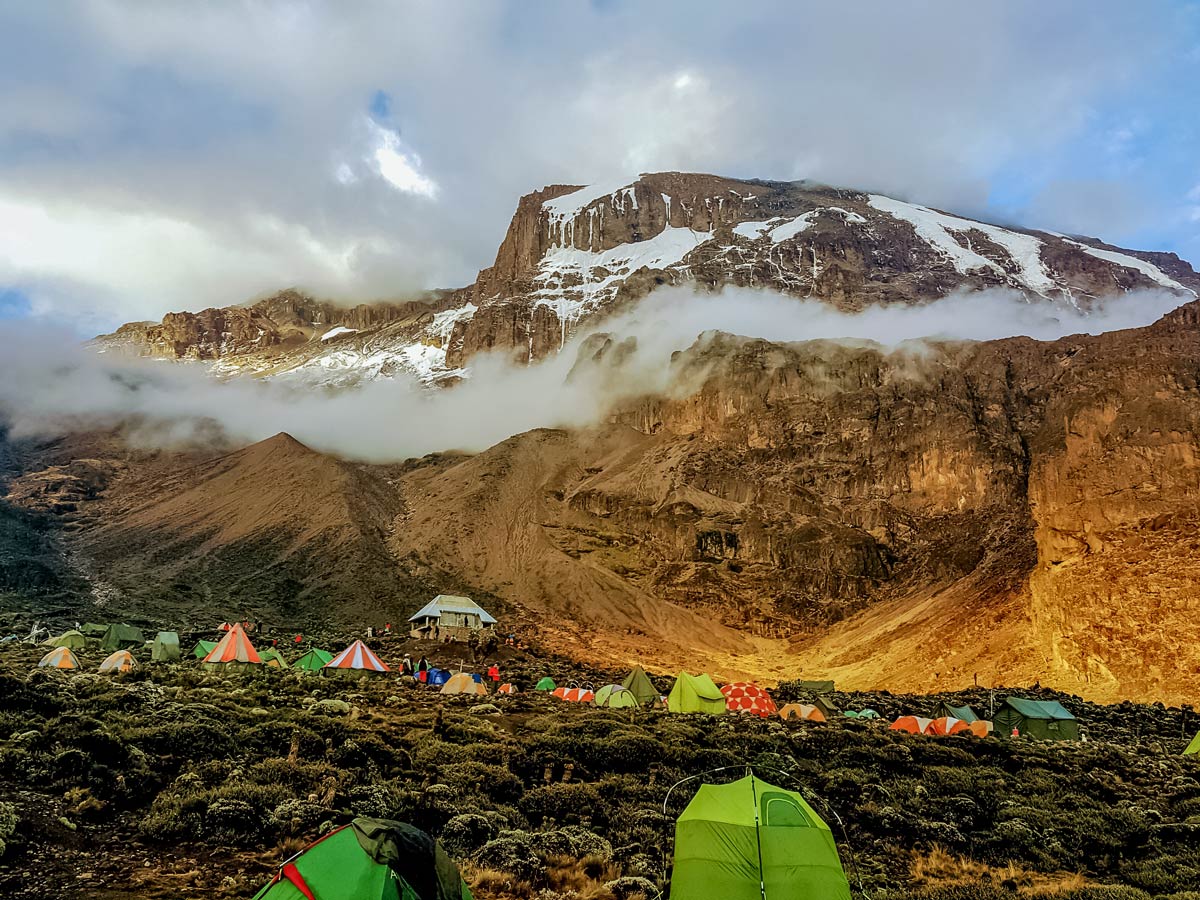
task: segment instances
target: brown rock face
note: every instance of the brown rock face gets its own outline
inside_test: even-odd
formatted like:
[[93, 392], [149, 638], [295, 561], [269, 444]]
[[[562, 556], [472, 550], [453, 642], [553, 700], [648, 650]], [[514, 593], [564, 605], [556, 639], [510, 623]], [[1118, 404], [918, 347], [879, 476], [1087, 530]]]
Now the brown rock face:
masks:
[[[812, 184], [732, 180], [709, 175], [658, 172], [616, 188], [554, 185], [522, 198], [493, 266], [481, 272], [473, 291], [478, 313], [460, 326], [463, 360], [477, 352], [508, 348], [521, 361], [557, 352], [574, 329], [643, 296], [661, 284], [690, 284], [703, 291], [730, 286], [767, 288], [800, 297], [815, 297], [847, 311], [875, 304], [923, 303], [962, 289], [1010, 288], [1037, 300], [1086, 306], [1099, 296], [1132, 289], [1174, 287], [1184, 298], [1200, 286], [1200, 277], [1175, 255], [1126, 251], [1088, 239], [1065, 239], [1048, 233], [996, 227], [854, 191]], [[1110, 259], [1088, 251], [1117, 251]], [[1143, 262], [1158, 268], [1158, 274], [1143, 269]]]

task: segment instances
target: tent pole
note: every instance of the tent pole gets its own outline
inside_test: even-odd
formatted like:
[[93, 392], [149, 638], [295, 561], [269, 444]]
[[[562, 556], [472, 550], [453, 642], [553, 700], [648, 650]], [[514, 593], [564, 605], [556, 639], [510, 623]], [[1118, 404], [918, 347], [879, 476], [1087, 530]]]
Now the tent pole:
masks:
[[755, 828], [759, 870], [760, 878], [760, 891], [762, 900], [767, 900], [761, 841], [761, 826], [760, 813], [754, 776], [752, 768], [749, 773], [754, 804]]

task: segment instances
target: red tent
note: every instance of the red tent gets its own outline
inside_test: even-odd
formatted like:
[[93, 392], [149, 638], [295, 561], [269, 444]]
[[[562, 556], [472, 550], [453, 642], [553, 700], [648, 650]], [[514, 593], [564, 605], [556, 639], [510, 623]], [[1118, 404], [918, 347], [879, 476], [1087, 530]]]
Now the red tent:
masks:
[[722, 686], [720, 690], [726, 699], [726, 706], [729, 711], [744, 712], [765, 717], [775, 715], [778, 711], [777, 706], [766, 690], [753, 683], [745, 682], [736, 682]]
[[324, 669], [359, 670], [377, 672], [386, 672], [391, 671], [362, 640], [356, 640], [353, 644], [325, 665]]
[[926, 728], [925, 733], [933, 735], [950, 735], [969, 731], [968, 723], [960, 719], [952, 717], [940, 717], [932, 720]]
[[201, 661], [206, 664], [262, 664], [263, 661], [257, 652], [240, 624], [234, 624], [226, 633], [217, 644]]

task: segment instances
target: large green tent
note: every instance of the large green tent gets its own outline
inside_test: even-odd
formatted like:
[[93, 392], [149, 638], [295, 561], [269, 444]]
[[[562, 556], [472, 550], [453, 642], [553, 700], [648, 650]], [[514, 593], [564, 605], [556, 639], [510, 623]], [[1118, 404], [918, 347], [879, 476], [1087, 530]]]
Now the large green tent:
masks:
[[931, 718], [938, 718], [945, 717], [956, 718], [968, 723], [978, 721], [979, 717], [969, 705], [958, 707], [943, 701], [934, 708]]
[[1056, 701], [1034, 701], [1010, 696], [996, 713], [993, 720], [995, 736], [1008, 737], [1016, 727], [1019, 736], [1047, 740], [1080, 740], [1078, 722], [1072, 714]]
[[79, 629], [86, 638], [93, 639], [101, 639], [107, 630], [108, 625], [93, 623], [85, 623]]
[[554, 691], [557, 686], [553, 679], [549, 676], [545, 676], [538, 681], [535, 687], [535, 691]]
[[1198, 732], [1184, 751], [1183, 755], [1194, 755], [1200, 753], [1200, 732]]
[[181, 656], [179, 636], [176, 632], [159, 631], [153, 643], [151, 650], [151, 659], [156, 662], [175, 662], [180, 660]]
[[101, 641], [101, 647], [106, 650], [113, 651], [121, 649], [131, 649], [143, 647], [146, 642], [141, 629], [125, 624], [110, 624], [106, 630]]
[[669, 898], [673, 900], [850, 900], [850, 891], [831, 830], [799, 794], [774, 786], [751, 775], [725, 785], [702, 785], [676, 823], [674, 865]]
[[654, 686], [646, 672], [639, 666], [634, 668], [624, 680], [622, 686], [632, 693], [640, 705], [651, 705], [658, 706], [662, 704], [661, 694]]
[[454, 863], [438, 843], [426, 833], [412, 826], [393, 821], [360, 817], [320, 839], [283, 865], [273, 879], [256, 894], [254, 900], [471, 900], [472, 896]]
[[718, 715], [727, 713], [726, 698], [707, 673], [694, 676], [686, 672], [680, 672], [668, 696], [667, 707], [671, 713], [704, 713]]
[[333, 655], [323, 650], [312, 648], [302, 655], [294, 664], [295, 668], [311, 672], [319, 671], [333, 659]]
[[199, 640], [196, 646], [193, 650], [193, 656], [198, 659], [203, 659], [216, 647], [217, 643], [216, 641]]
[[87, 638], [80, 631], [74, 630], [69, 630], [58, 636], [45, 641], [45, 645], [53, 647], [65, 647], [73, 651], [85, 649], [87, 642]]

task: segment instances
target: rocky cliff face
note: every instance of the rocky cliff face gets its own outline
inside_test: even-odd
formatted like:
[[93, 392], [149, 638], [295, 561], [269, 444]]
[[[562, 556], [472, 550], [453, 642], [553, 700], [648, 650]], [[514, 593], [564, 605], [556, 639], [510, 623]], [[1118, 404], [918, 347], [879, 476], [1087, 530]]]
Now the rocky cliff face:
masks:
[[538, 358], [561, 349], [569, 332], [663, 284], [689, 283], [704, 291], [730, 285], [767, 288], [800, 297], [815, 297], [848, 311], [875, 304], [928, 302], [960, 289], [1010, 288], [1034, 300], [1086, 307], [1099, 297], [1140, 287], [1165, 288], [1190, 297], [1200, 285], [1196, 272], [1174, 255], [1121, 250], [1091, 239], [994, 226], [877, 195], [804, 183], [746, 181], [677, 173], [659, 173], [620, 183], [582, 187], [556, 185], [523, 197], [492, 267], [482, 271], [474, 287], [477, 314], [458, 324], [463, 362], [476, 352], [507, 347], [517, 359]]
[[97, 340], [97, 345], [154, 357], [208, 361], [218, 375], [242, 372], [274, 377], [280, 374], [338, 384], [408, 372], [430, 383], [454, 378], [478, 352], [501, 351], [524, 363], [559, 351], [572, 333], [665, 284], [688, 284], [705, 292], [731, 286], [767, 288], [798, 297], [815, 297], [847, 311], [879, 304], [920, 304], [962, 289], [1009, 288], [1035, 301], [1087, 307], [1098, 297], [1142, 287], [1176, 291], [1184, 301], [1200, 288], [1200, 277], [1175, 255], [1121, 250], [1091, 239], [998, 227], [877, 195], [811, 184], [735, 180], [708, 175], [660, 173], [606, 185], [553, 185], [522, 198], [492, 266], [481, 271], [475, 284], [457, 291], [437, 292], [416, 302], [339, 307], [289, 290], [253, 305], [168, 314], [161, 323], [135, 323]]

